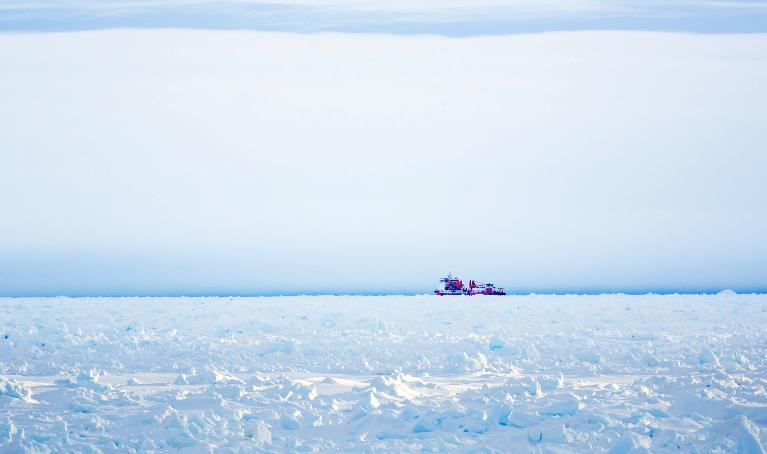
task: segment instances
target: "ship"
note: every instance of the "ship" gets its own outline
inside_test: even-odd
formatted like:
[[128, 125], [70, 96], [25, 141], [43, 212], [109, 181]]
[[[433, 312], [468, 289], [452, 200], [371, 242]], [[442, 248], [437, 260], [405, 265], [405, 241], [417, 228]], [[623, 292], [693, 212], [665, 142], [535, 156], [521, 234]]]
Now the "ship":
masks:
[[504, 288], [496, 287], [491, 283], [479, 283], [471, 279], [466, 287], [461, 279], [448, 274], [448, 275], [440, 279], [436, 289], [434, 290], [434, 294], [439, 296], [456, 295], [506, 295]]

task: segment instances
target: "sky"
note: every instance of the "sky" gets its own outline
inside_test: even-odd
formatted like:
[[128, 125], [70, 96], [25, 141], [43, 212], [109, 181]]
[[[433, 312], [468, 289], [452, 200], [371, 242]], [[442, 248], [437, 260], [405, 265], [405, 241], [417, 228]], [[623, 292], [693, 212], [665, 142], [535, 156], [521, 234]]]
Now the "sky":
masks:
[[572, 30], [617, 30], [670, 31], [708, 33], [744, 33], [765, 32], [767, 28], [767, 1], [762, 0], [266, 0], [21, 0], [6, 0], [0, 4], [0, 31], [66, 31], [116, 28], [170, 28], [245, 29], [266, 31], [305, 32], [335, 31], [340, 32], [414, 34], [430, 33], [451, 36], [474, 36], [532, 32]]
[[[730, 18], [763, 15], [763, 2], [670, 2], [669, 10], [651, 2], [401, 1], [383, 2], [327, 1], [318, 17], [305, 15], [316, 2], [291, 0], [271, 2], [299, 13], [275, 28], [258, 18], [244, 27], [204, 25], [181, 16], [225, 4], [205, 2], [75, 1], [5, 2], [0, 9], [0, 163], [0, 295], [258, 295], [310, 293], [428, 293], [445, 272], [494, 283], [514, 292], [635, 292], [767, 291], [767, 177], [767, 87], [767, 34], [744, 19], [740, 28]], [[707, 30], [686, 29], [684, 16], [670, 29], [610, 27], [609, 16], [666, 17], [676, 8], [721, 13], [721, 23]], [[514, 28], [535, 22], [572, 25], [550, 30]], [[256, 2], [227, 2], [234, 12], [264, 6]], [[585, 16], [601, 22], [608, 31], [579, 27]], [[154, 10], [165, 22], [143, 21]]]

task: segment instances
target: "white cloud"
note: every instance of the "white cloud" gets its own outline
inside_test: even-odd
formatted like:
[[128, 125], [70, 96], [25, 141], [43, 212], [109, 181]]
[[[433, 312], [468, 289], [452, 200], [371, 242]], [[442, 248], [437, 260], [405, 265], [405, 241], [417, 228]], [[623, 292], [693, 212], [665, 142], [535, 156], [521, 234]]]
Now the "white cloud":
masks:
[[307, 289], [324, 285], [348, 288], [415, 288], [430, 285], [436, 272], [461, 271], [519, 287], [613, 288], [703, 286], [746, 288], [764, 285], [767, 251], [765, 201], [767, 73], [767, 35], [709, 36], [642, 33], [559, 33], [464, 39], [323, 34], [306, 36], [273, 33], [177, 31], [109, 32], [0, 36], [0, 251], [0, 294], [23, 288], [122, 288]]

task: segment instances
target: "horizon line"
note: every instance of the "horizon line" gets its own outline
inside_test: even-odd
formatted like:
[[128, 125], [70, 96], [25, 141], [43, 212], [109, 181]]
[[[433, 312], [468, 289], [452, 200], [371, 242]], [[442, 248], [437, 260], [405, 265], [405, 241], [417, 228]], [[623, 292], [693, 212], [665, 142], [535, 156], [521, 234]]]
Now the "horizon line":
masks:
[[346, 35], [359, 36], [363, 35], [384, 36], [415, 37], [438, 37], [456, 39], [534, 35], [553, 33], [613, 33], [618, 32], [633, 33], [680, 34], [705, 36], [714, 35], [754, 35], [767, 34], [767, 26], [763, 29], [729, 30], [701, 30], [681, 28], [651, 28], [589, 27], [535, 28], [514, 30], [468, 33], [470, 32], [453, 32], [433, 30], [389, 31], [382, 29], [358, 30], [333, 29], [301, 30], [260, 28], [244, 26], [223, 27], [211, 26], [196, 26], [170, 25], [152, 26], [130, 25], [109, 26], [45, 28], [7, 28], [0, 25], [0, 35], [24, 35], [81, 33], [111, 31], [192, 31], [275, 33], [307, 36], [320, 35]]
[[[161, 298], [265, 298], [310, 296], [315, 297], [350, 297], [405, 296], [437, 296], [430, 292], [395, 291], [367, 292], [331, 292], [191, 292], [187, 293], [179, 292], [156, 292], [114, 293], [110, 292], [98, 293], [79, 292], [65, 293], [48, 293], [34, 294], [30, 293], [5, 295], [0, 295], [0, 299], [53, 298]], [[541, 289], [528, 291], [522, 290], [508, 293], [504, 296], [589, 296], [612, 295], [627, 295], [632, 296], [655, 295], [715, 295], [726, 292], [732, 292], [738, 295], [767, 295], [767, 288], [743, 289], [737, 290], [729, 288], [719, 289], [712, 289], [661, 289], [631, 290], [610, 289], [600, 290], [586, 290], [564, 289], [557, 290]]]

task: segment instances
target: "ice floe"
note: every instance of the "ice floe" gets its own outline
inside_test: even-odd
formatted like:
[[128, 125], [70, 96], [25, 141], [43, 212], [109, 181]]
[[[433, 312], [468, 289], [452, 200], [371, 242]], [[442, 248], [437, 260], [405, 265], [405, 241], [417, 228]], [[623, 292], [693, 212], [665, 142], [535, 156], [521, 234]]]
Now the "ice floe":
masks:
[[137, 452], [169, 450], [243, 452], [349, 451], [626, 452], [764, 452], [767, 438], [767, 296], [725, 292], [715, 295], [508, 296], [495, 298], [379, 297], [0, 299], [0, 452]]

